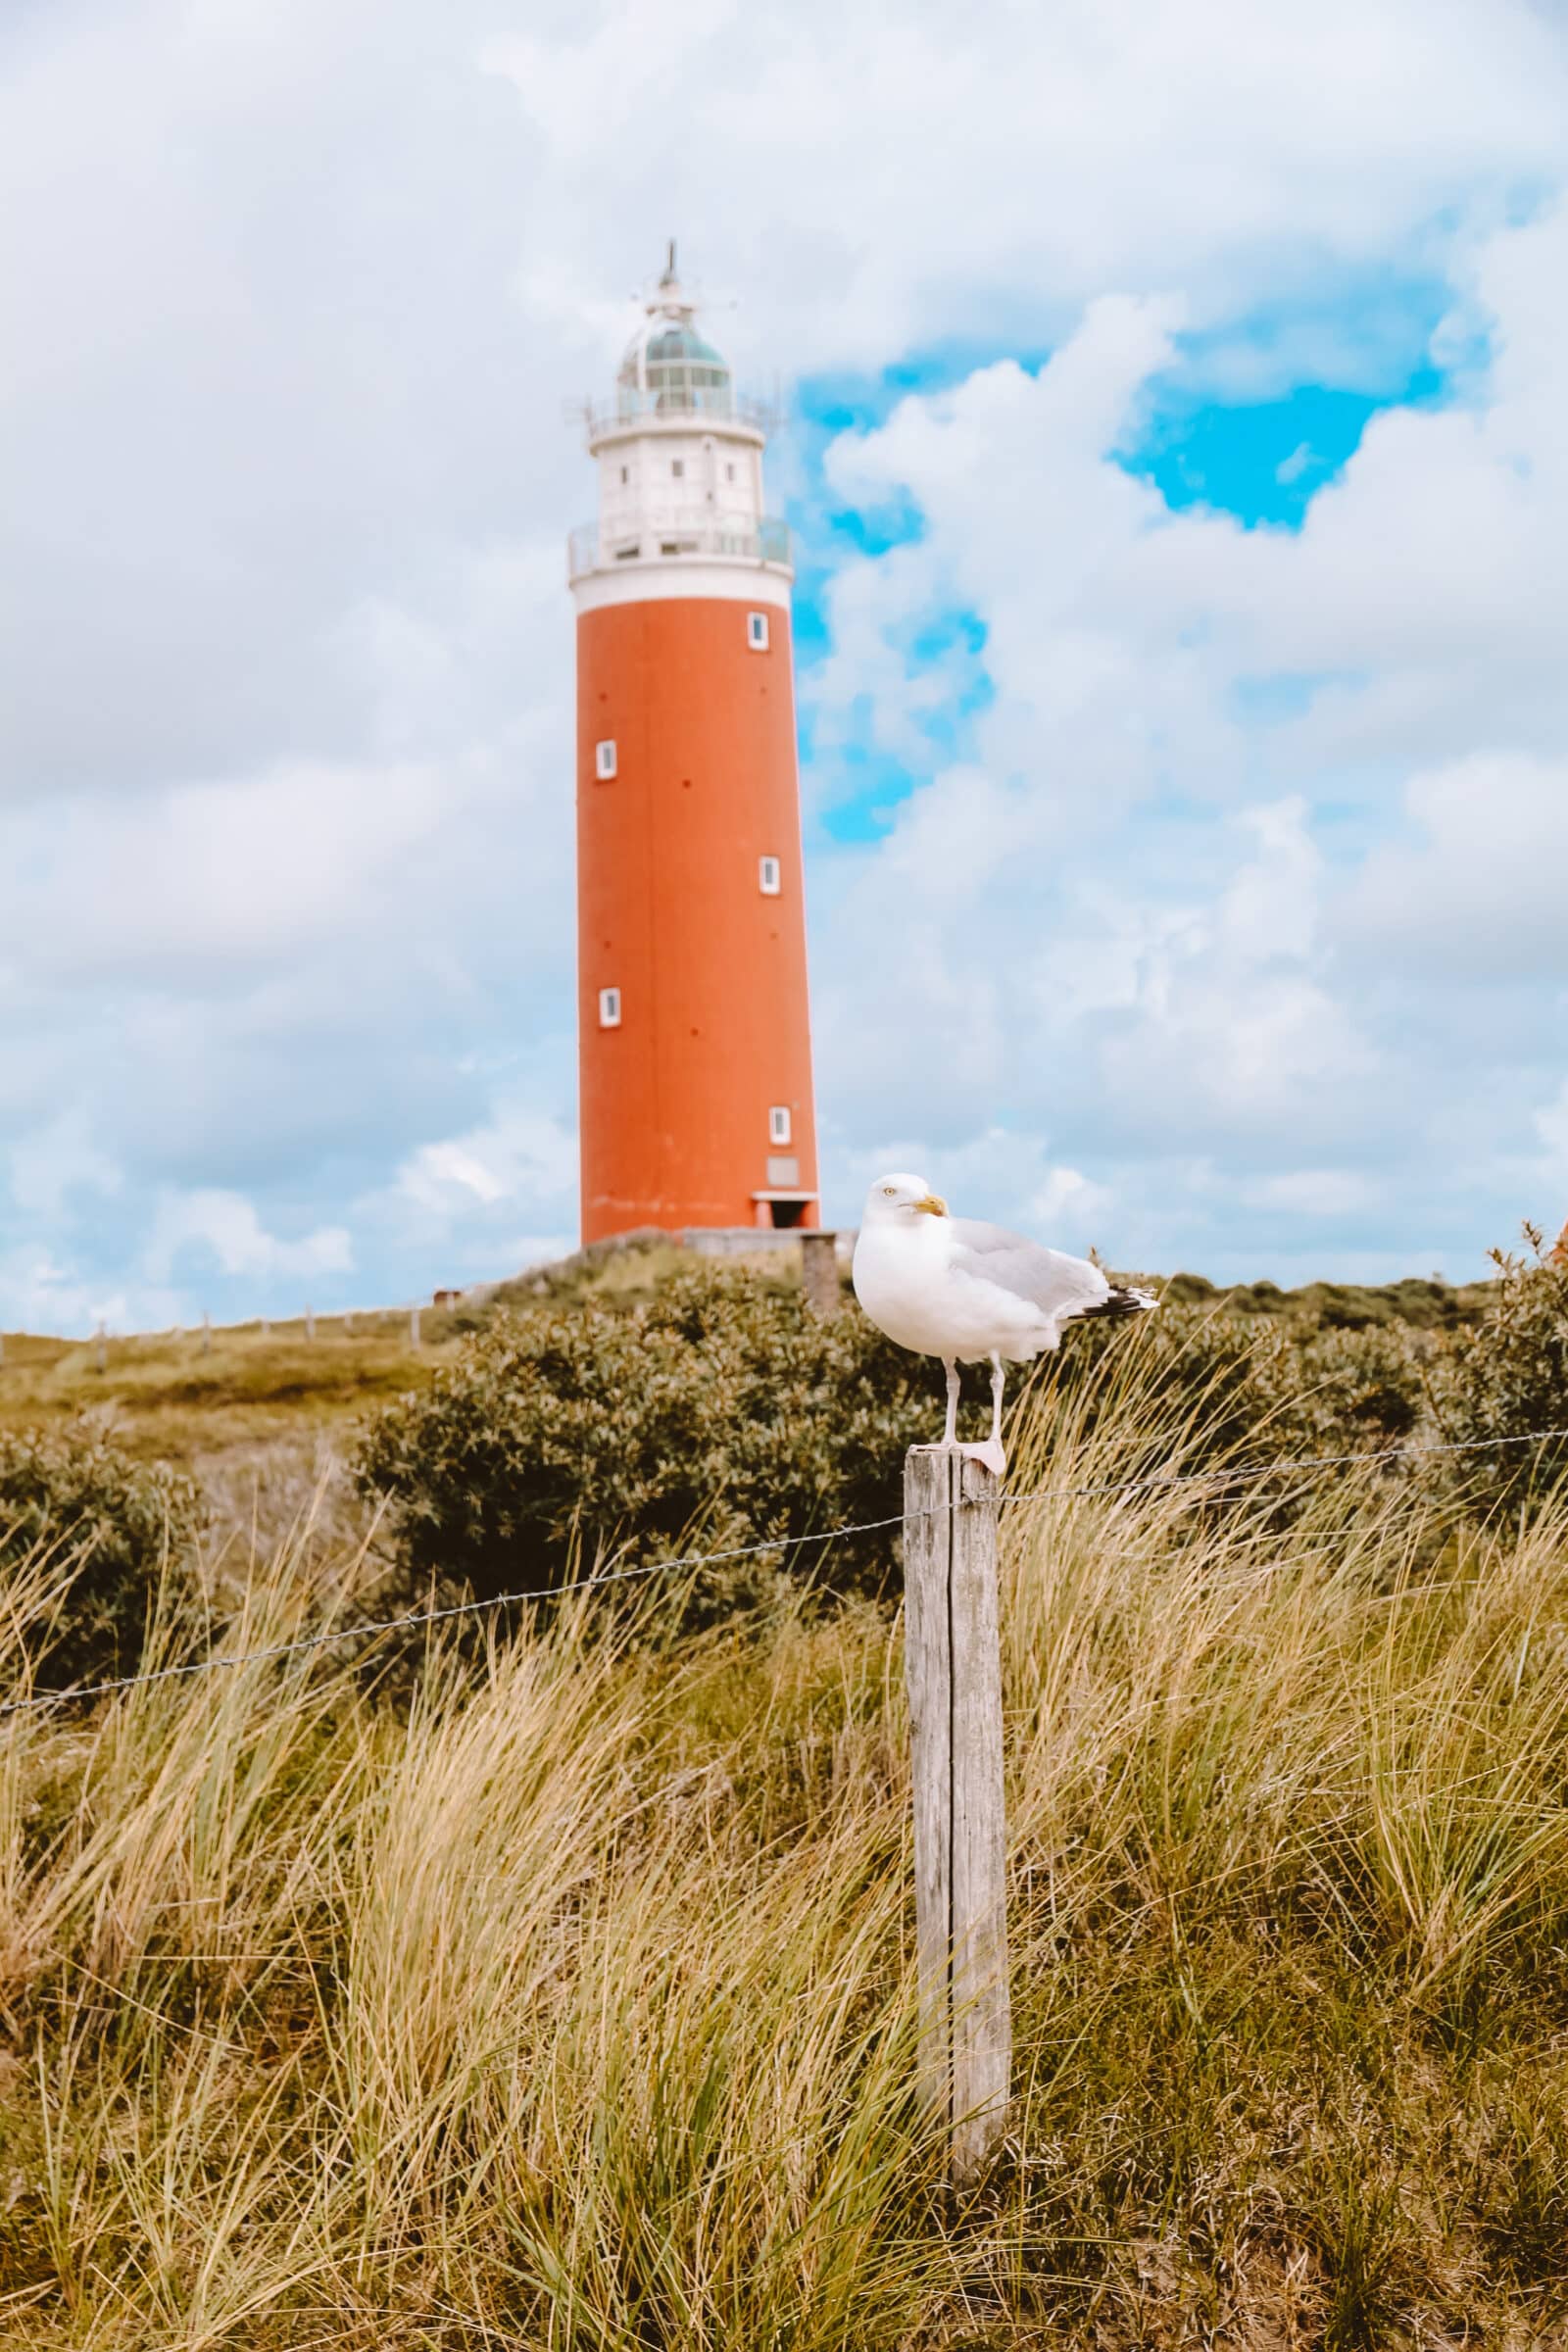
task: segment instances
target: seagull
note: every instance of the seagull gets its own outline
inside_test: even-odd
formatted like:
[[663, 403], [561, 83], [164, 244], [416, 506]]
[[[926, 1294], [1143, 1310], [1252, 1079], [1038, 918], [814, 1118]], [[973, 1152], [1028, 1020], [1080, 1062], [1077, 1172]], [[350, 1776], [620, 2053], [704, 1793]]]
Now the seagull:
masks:
[[1112, 1285], [1099, 1267], [989, 1223], [951, 1216], [945, 1201], [918, 1176], [894, 1173], [876, 1179], [868, 1192], [854, 1254], [853, 1283], [858, 1301], [871, 1321], [900, 1347], [941, 1357], [947, 1376], [947, 1415], [942, 1446], [956, 1447], [960, 1361], [991, 1359], [993, 1407], [992, 1435], [983, 1446], [962, 1448], [1001, 1476], [1006, 1467], [1001, 1433], [1004, 1361], [1021, 1362], [1059, 1346], [1062, 1325], [1078, 1318], [1119, 1318], [1152, 1310], [1158, 1301], [1145, 1289]]

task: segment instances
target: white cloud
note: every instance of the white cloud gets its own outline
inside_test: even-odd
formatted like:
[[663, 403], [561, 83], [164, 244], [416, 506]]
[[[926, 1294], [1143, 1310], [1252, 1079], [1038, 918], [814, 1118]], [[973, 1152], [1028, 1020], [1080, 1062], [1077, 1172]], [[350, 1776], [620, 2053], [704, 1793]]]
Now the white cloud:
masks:
[[1542, 1139], [1557, 1163], [1557, 1172], [1564, 1194], [1568, 1197], [1568, 1079], [1565, 1079], [1554, 1100], [1536, 1113], [1536, 1124]]
[[931, 4], [848, 16], [815, 0], [777, 18], [714, 0], [686, 0], [656, 13], [620, 0], [574, 19], [569, 34], [536, 25], [487, 42], [485, 63], [508, 78], [554, 172], [570, 176], [586, 243], [645, 209], [651, 187], [670, 221], [712, 218], [711, 187], [739, 192], [706, 265], [723, 285], [767, 286], [792, 364], [879, 366], [911, 343], [1060, 318], [1107, 285], [1191, 284], [1205, 311], [1230, 317], [1242, 304], [1421, 240], [1444, 206], [1559, 167], [1564, 59], [1548, 28], [1525, 6], [1423, 8], [1396, 0], [1376, 18], [1342, 0], [1306, 19], [1205, 0], [1175, 15], [1148, 0], [1109, 7], [1083, 0], [1037, 15], [994, 8], [971, 12], [958, 37], [951, 14]]
[[92, 1139], [85, 1107], [76, 1103], [49, 1123], [17, 1140], [9, 1153], [9, 1190], [16, 1209], [24, 1215], [50, 1221], [60, 1216], [71, 1195], [81, 1191], [112, 1198], [122, 1186], [122, 1172]]
[[1410, 837], [1372, 850], [1346, 901], [1342, 922], [1368, 960], [1398, 958], [1408, 969], [1420, 964], [1466, 986], [1490, 979], [1527, 978], [1568, 983], [1563, 880], [1568, 871], [1568, 747], [1557, 760], [1505, 750], [1481, 752], [1409, 777], [1402, 798]]
[[506, 1197], [508, 1188], [486, 1163], [456, 1142], [422, 1147], [400, 1173], [400, 1184], [420, 1206], [427, 1206], [450, 1197], [453, 1191], [469, 1194], [486, 1205]]
[[1026, 1213], [1030, 1228], [1051, 1232], [1066, 1245], [1088, 1245], [1100, 1231], [1107, 1230], [1114, 1203], [1111, 1192], [1069, 1166], [1052, 1167], [1046, 1180], [1029, 1200]]
[[503, 1099], [490, 1119], [464, 1135], [419, 1147], [397, 1172], [396, 1189], [414, 1208], [423, 1211], [450, 1209], [454, 1195], [469, 1195], [487, 1205], [540, 1193], [556, 1195], [575, 1185], [577, 1169], [576, 1138], [560, 1122], [534, 1109], [526, 1100]]
[[[1443, 774], [1487, 775], [1527, 841], [1522, 904], [1538, 906], [1568, 719], [1558, 643], [1565, 527], [1561, 219], [1497, 233], [1519, 198], [1560, 181], [1568, 76], [1558, 32], [1527, 0], [1327, 2], [1307, 21], [1216, 0], [969, 11], [745, 10], [734, 0], [544, 9], [514, 0], [282, 0], [268, 9], [64, 0], [0, 31], [0, 426], [9, 560], [0, 576], [0, 1110], [9, 1181], [0, 1297], [61, 1316], [109, 1298], [155, 1320], [188, 1304], [187, 1268], [243, 1307], [275, 1282], [331, 1281], [329, 1235], [352, 1232], [356, 1281], [404, 1295], [571, 1227], [570, 620], [559, 547], [592, 492], [563, 403], [606, 381], [635, 280], [670, 226], [713, 294], [743, 299], [711, 323], [754, 373], [882, 368], [936, 347], [1056, 353], [1041, 373], [1004, 362], [834, 450], [836, 496], [921, 506], [920, 544], [840, 566], [827, 600], [834, 649], [812, 685], [826, 802], [844, 797], [838, 756], [866, 742], [927, 777], [882, 846], [815, 856], [817, 1007], [831, 1198], [850, 1207], [869, 1136], [916, 1133], [983, 1205], [1073, 1217], [1099, 1186], [1149, 1262], [1225, 1235], [1226, 1185], [1332, 1166], [1384, 1116], [1430, 1150], [1433, 1059], [1399, 1061], [1386, 1000], [1474, 864], [1465, 954], [1490, 930], [1539, 1030], [1555, 964], [1539, 916], [1509, 920], [1502, 861], [1440, 805]], [[1165, 508], [1113, 464], [1163, 368], [1258, 396], [1306, 374], [1388, 386], [1407, 368], [1416, 284], [1448, 283], [1470, 406], [1383, 415], [1297, 538]], [[1523, 1168], [1550, 1087], [1538, 1046], [1529, 1081], [1488, 1077], [1488, 1120]], [[1238, 716], [1242, 687], [1310, 671], [1305, 710], [1266, 730]], [[987, 637], [912, 651], [922, 619], [967, 602]], [[960, 761], [938, 751], [956, 697], [995, 694]], [[1363, 857], [1392, 810], [1407, 833], [1386, 873]], [[1384, 880], [1411, 920], [1376, 921]], [[179, 1225], [193, 1200], [242, 1203]]]
[[161, 1199], [142, 1258], [143, 1271], [152, 1281], [166, 1283], [178, 1271], [189, 1278], [193, 1259], [197, 1266], [209, 1258], [222, 1274], [268, 1279], [345, 1274], [354, 1268], [351, 1236], [341, 1227], [323, 1227], [287, 1241], [265, 1230], [254, 1203], [235, 1192], [201, 1190], [186, 1193], [168, 1193]]
[[[1000, 1099], [1045, 1119], [1071, 1164], [1109, 1173], [1122, 1216], [1175, 1200], [1175, 1172], [1199, 1155], [1228, 1169], [1231, 1198], [1264, 1214], [1371, 1219], [1390, 1232], [1467, 1217], [1473, 1250], [1535, 1207], [1529, 1139], [1544, 1033], [1568, 987], [1568, 931], [1561, 919], [1568, 702], [1555, 626], [1568, 535], [1568, 337], [1540, 327], [1568, 256], [1568, 216], [1554, 215], [1478, 245], [1466, 268], [1500, 355], [1460, 411], [1384, 413], [1298, 535], [1197, 511], [1174, 516], [1112, 454], [1169, 333], [1158, 304], [1099, 305], [1035, 379], [1009, 365], [979, 370], [951, 392], [906, 399], [879, 430], [844, 436], [829, 456], [836, 488], [874, 504], [896, 483], [924, 518], [919, 547], [854, 566], [854, 651], [822, 674], [830, 699], [868, 676], [897, 709], [906, 649], [949, 598], [969, 603], [982, 623], [993, 703], [973, 724], [976, 765], [942, 770], [907, 803], [835, 908], [828, 1085], [847, 1089], [856, 1060], [875, 1066], [874, 1115], [886, 1127], [918, 1085], [910, 1030], [935, 1054], [960, 1123]], [[1420, 992], [1479, 978], [1534, 989], [1504, 1016], [1462, 1004], [1439, 1024]], [[1307, 688], [1261, 728], [1248, 715], [1245, 689], [1298, 677]], [[1170, 789], [1232, 810], [1219, 821], [1151, 815]], [[1224, 1251], [1218, 1169], [1203, 1215]], [[1293, 789], [1258, 798], [1264, 771]], [[864, 953], [896, 935], [900, 958]]]
[[83, 1276], [76, 1268], [65, 1264], [46, 1247], [24, 1242], [0, 1252], [0, 1328], [84, 1337], [101, 1324], [111, 1330], [163, 1327], [174, 1319], [168, 1298], [129, 1290], [123, 1285]]
[[415, 1289], [496, 1278], [575, 1247], [577, 1197], [577, 1138], [562, 1119], [538, 1107], [533, 1086], [513, 1079], [496, 1086], [489, 1115], [466, 1131], [419, 1145], [405, 1157], [388, 1183], [366, 1190], [351, 1211], [355, 1231], [373, 1252], [416, 1269]]
[[1329, 1168], [1296, 1170], [1274, 1176], [1247, 1189], [1246, 1197], [1250, 1204], [1266, 1209], [1277, 1209], [1293, 1217], [1344, 1217], [1361, 1212], [1377, 1202], [1376, 1187], [1359, 1171]]

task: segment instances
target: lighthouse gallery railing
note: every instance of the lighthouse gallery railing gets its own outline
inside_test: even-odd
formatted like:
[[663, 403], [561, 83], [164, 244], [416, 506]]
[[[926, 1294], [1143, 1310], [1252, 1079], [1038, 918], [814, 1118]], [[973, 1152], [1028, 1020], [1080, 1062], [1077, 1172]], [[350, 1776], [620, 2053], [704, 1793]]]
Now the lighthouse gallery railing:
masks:
[[755, 530], [687, 524], [646, 528], [634, 535], [604, 534], [596, 523], [581, 525], [567, 535], [567, 578], [572, 580], [592, 570], [613, 568], [616, 564], [683, 558], [724, 558], [788, 566], [792, 561], [789, 527], [779, 518], [765, 516]]

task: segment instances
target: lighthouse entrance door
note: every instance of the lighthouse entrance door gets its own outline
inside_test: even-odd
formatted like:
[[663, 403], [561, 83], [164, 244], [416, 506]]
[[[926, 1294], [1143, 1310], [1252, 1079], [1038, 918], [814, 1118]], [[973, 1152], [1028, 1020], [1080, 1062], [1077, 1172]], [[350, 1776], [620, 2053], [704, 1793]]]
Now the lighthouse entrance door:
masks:
[[813, 1192], [769, 1190], [753, 1195], [755, 1223], [760, 1229], [793, 1230], [803, 1226], [817, 1196]]

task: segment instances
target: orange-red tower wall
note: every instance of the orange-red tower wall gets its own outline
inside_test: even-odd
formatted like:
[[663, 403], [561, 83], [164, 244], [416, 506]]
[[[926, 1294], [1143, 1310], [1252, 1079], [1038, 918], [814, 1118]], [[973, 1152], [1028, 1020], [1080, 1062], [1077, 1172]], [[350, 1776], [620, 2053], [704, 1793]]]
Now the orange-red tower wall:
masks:
[[[727, 598], [651, 598], [606, 605], [579, 614], [577, 643], [580, 1108], [583, 1240], [642, 1227], [715, 1227], [774, 1222], [768, 1192], [809, 1194], [803, 1205], [782, 1206], [777, 1221], [817, 1224], [817, 1186], [792, 659], [788, 611], [767, 605], [768, 647], [750, 646], [747, 605]], [[769, 1142], [769, 1111], [783, 1105], [791, 1115], [789, 1144]], [[620, 991], [619, 1026], [601, 1026], [600, 991]], [[759, 876], [763, 856], [779, 859], [779, 895], [762, 895]], [[615, 775], [599, 778], [597, 745], [614, 742]], [[799, 1163], [794, 1182], [769, 1183], [768, 1160]]]

